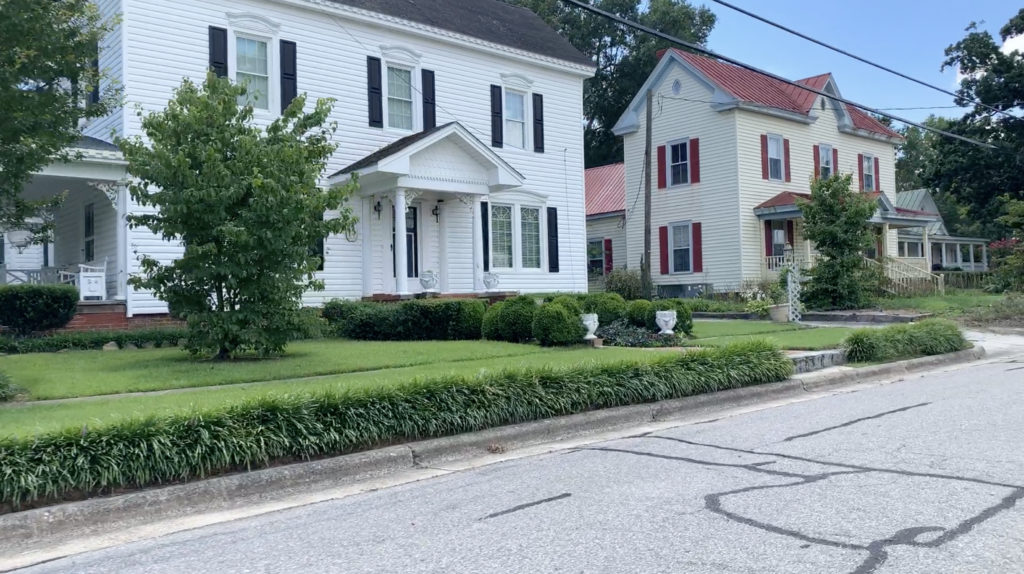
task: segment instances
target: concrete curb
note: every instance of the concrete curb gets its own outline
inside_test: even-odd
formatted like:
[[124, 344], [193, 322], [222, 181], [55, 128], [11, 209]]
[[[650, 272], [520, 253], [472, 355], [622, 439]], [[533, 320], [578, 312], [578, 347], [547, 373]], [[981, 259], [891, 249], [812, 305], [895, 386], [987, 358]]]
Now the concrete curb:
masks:
[[301, 493], [337, 487], [405, 470], [427, 467], [452, 460], [481, 456], [594, 433], [607, 431], [799, 396], [818, 390], [863, 382], [938, 366], [970, 362], [986, 356], [984, 348], [976, 347], [966, 351], [846, 371], [805, 375], [801, 379], [729, 390], [679, 399], [595, 411], [389, 447], [312, 462], [289, 465], [104, 498], [97, 498], [0, 516], [0, 555], [21, 552], [28, 545], [37, 547], [189, 515], [232, 509]]

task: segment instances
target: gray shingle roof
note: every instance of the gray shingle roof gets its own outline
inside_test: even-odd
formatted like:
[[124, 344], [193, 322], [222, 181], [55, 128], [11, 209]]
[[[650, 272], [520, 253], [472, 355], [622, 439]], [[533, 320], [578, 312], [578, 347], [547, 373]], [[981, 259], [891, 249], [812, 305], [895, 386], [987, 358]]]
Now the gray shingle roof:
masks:
[[120, 152], [119, 148], [115, 145], [92, 137], [85, 136], [78, 141], [74, 146], [75, 148], [80, 149], [115, 152]]
[[576, 49], [532, 11], [497, 0], [331, 0], [337, 3], [440, 28], [521, 50], [577, 64], [593, 65], [590, 59]]

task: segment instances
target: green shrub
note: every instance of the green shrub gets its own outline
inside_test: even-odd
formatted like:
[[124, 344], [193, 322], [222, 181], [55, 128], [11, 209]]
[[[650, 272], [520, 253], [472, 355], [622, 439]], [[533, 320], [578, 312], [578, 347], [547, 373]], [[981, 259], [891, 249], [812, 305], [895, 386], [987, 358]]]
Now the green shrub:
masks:
[[499, 301], [490, 306], [485, 313], [482, 325], [482, 330], [483, 338], [487, 340], [498, 340], [498, 329], [501, 324], [501, 309], [505, 306], [505, 301]]
[[763, 318], [768, 317], [770, 313], [771, 302], [766, 300], [752, 300], [748, 302], [747, 301], [745, 309], [748, 313], [753, 313]]
[[485, 308], [484, 302], [476, 300], [432, 299], [390, 303], [332, 301], [325, 305], [322, 312], [332, 331], [341, 336], [358, 340], [389, 341], [438, 340], [480, 340]]
[[637, 300], [642, 298], [642, 282], [639, 270], [621, 269], [616, 269], [609, 273], [604, 278], [604, 287], [607, 292], [617, 294], [627, 301]]
[[598, 329], [597, 335], [604, 340], [604, 345], [618, 347], [630, 347], [639, 348], [658, 347], [679, 346], [677, 335], [661, 335], [650, 330], [646, 326], [638, 327], [625, 320], [619, 320], [608, 325], [602, 326]]
[[186, 338], [188, 332], [183, 328], [154, 328], [125, 331], [106, 331], [59, 333], [47, 336], [19, 338], [12, 337], [0, 338], [0, 352], [14, 354], [53, 352], [65, 350], [93, 350], [102, 348], [106, 343], [115, 342], [122, 348], [129, 344], [141, 347], [149, 343], [159, 346], [176, 346], [179, 340]]
[[61, 328], [67, 325], [75, 315], [80, 296], [77, 288], [67, 285], [30, 285], [8, 285], [0, 286], [0, 325], [8, 328], [23, 336]]
[[851, 333], [841, 344], [850, 362], [882, 362], [949, 353], [965, 349], [968, 344], [959, 327], [952, 321], [941, 319], [929, 319], [918, 323], [894, 325], [878, 329], [869, 328], [859, 329]]
[[533, 337], [533, 323], [534, 315], [538, 307], [536, 300], [533, 296], [524, 295], [504, 301], [502, 306], [495, 305], [486, 313], [493, 316], [484, 335], [488, 340], [504, 341], [516, 343], [525, 343]]
[[555, 298], [545, 304], [556, 304], [561, 305], [571, 312], [578, 316], [584, 313], [583, 306], [578, 297], [563, 295]]
[[535, 311], [532, 328], [533, 337], [543, 346], [549, 347], [554, 346], [564, 346], [582, 343], [587, 331], [582, 323], [580, 314], [560, 303], [556, 301], [542, 306]]
[[599, 323], [609, 325], [625, 317], [627, 310], [627, 304], [621, 296], [615, 293], [595, 293], [587, 296], [583, 304], [583, 313], [594, 313], [598, 315]]
[[72, 494], [88, 496], [120, 489], [187, 481], [231, 471], [256, 469], [283, 462], [335, 455], [396, 443], [450, 435], [605, 408], [652, 402], [784, 380], [792, 373], [793, 365], [771, 342], [755, 340], [718, 349], [668, 353], [643, 360], [599, 364], [588, 362], [560, 367], [511, 369], [472, 376], [450, 376], [416, 380], [401, 386], [334, 390], [311, 394], [270, 394], [220, 408], [143, 418], [118, 419], [96, 428], [77, 427], [28, 437], [0, 438], [0, 504], [20, 505], [42, 499], [60, 500]]
[[738, 301], [720, 300], [697, 298], [684, 300], [687, 307], [691, 312], [714, 313], [742, 313], [746, 312], [745, 303]]
[[692, 334], [693, 330], [693, 325], [692, 314], [686, 300], [682, 299], [661, 299], [653, 302], [652, 306], [648, 312], [646, 323], [647, 328], [655, 332], [661, 329], [656, 325], [656, 313], [659, 311], [677, 311], [677, 321], [674, 331], [678, 333], [680, 332], [688, 336]]
[[626, 314], [626, 318], [630, 325], [640, 328], [646, 328], [648, 319], [653, 305], [650, 301], [642, 300], [636, 300], [628, 303]]
[[18, 396], [24, 393], [24, 389], [14, 384], [4, 373], [0, 372], [0, 403], [13, 400]]

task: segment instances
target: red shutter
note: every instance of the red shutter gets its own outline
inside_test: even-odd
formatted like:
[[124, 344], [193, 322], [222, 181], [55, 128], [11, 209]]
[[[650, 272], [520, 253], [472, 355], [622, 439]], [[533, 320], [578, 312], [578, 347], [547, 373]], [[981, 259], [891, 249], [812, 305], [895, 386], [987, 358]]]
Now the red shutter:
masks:
[[700, 164], [699, 139], [695, 138], [689, 141], [690, 162], [691, 177], [690, 182], [691, 184], [700, 182]]
[[668, 236], [668, 226], [664, 226], [659, 228], [659, 238], [660, 260], [660, 270], [662, 275], [669, 274], [669, 259]]
[[697, 222], [692, 224], [692, 237], [693, 259], [693, 271], [696, 273], [703, 273], [702, 242], [702, 228], [701, 223]]
[[761, 157], [762, 175], [762, 179], [767, 180], [769, 179], [769, 166], [768, 143], [768, 136], [764, 134], [760, 135], [761, 145]]
[[814, 144], [813, 149], [814, 161], [813, 159], [814, 166], [813, 180], [819, 179], [821, 171], [820, 170], [820, 146]]
[[858, 154], [857, 158], [858, 164], [859, 186], [860, 191], [865, 191], [864, 182], [864, 170], [863, 168], [864, 158], [863, 154]]
[[610, 273], [614, 270], [613, 257], [613, 244], [611, 239], [604, 239], [604, 259], [605, 273]]
[[880, 160], [876, 157], [874, 160], [874, 181], [875, 179], [874, 191], [881, 191], [880, 178]]
[[666, 146], [659, 146], [657, 150], [657, 165], [658, 189], [665, 189], [667, 186], [666, 159]]
[[839, 161], [838, 156], [838, 149], [834, 147], [832, 151], [833, 155], [832, 175], [837, 175], [839, 172], [838, 165]]
[[787, 243], [791, 246], [795, 246], [795, 228], [793, 220], [787, 220], [786, 223]]
[[785, 182], [791, 182], [790, 154], [790, 143], [788, 139], [783, 139], [784, 151], [785, 173]]
[[765, 233], [764, 231], [765, 239], [765, 256], [769, 257], [773, 256], [773, 242], [771, 221], [764, 221]]

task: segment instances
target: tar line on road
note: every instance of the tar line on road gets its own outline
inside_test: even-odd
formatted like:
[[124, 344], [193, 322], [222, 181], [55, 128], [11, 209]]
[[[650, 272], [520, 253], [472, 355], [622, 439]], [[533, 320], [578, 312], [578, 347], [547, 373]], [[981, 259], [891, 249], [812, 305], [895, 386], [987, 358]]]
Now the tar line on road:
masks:
[[494, 513], [482, 518], [481, 520], [486, 520], [510, 514], [521, 510], [560, 500], [571, 497], [571, 493], [564, 493], [559, 495], [533, 502], [519, 505], [506, 510]]
[[881, 418], [889, 415], [903, 412], [930, 405], [930, 402], [926, 402], [889, 411], [866, 417], [855, 419], [839, 425], [785, 438], [782, 442], [788, 442], [799, 439], [804, 438], [850, 426], [866, 421]]

